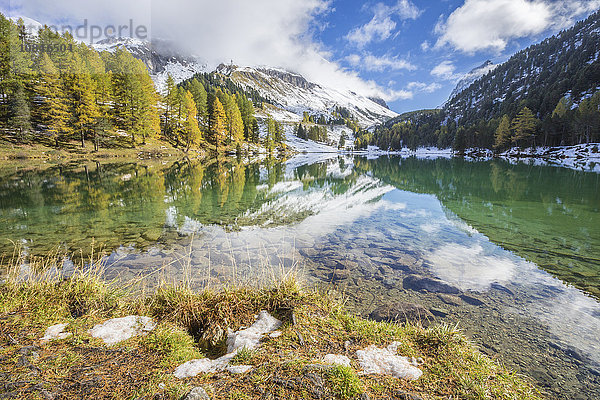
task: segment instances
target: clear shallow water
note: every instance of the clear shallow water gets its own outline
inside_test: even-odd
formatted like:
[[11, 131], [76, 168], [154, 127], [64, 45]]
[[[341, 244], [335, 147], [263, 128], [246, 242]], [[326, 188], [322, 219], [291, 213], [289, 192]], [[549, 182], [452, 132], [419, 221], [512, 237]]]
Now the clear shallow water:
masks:
[[[144, 275], [149, 286], [161, 279], [190, 281], [199, 288], [231, 281], [258, 283], [286, 270], [297, 269], [309, 282], [334, 284], [349, 296], [349, 307], [366, 316], [379, 305], [401, 301], [421, 304], [434, 311], [439, 322], [458, 323], [484, 352], [535, 378], [553, 397], [600, 399], [600, 306], [598, 302], [600, 282], [600, 175], [550, 167], [450, 160], [336, 158], [315, 162], [306, 155], [286, 163], [247, 164], [234, 160], [218, 164], [199, 165], [188, 162], [138, 164], [68, 165], [43, 169], [0, 168], [0, 253], [12, 253], [11, 241], [20, 242], [29, 254], [43, 254], [57, 246], [87, 252], [92, 241], [104, 244], [111, 255], [107, 259], [107, 276], [129, 281]], [[403, 280], [409, 274], [438, 277], [482, 303], [475, 305], [462, 301], [451, 305], [436, 293], [422, 293], [404, 287]]]

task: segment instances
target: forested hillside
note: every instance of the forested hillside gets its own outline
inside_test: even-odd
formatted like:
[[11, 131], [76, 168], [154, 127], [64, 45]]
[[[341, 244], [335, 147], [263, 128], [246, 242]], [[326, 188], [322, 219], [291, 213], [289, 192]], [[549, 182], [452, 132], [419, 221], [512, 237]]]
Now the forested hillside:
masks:
[[0, 130], [3, 139], [16, 143], [39, 143], [60, 148], [78, 142], [83, 148], [91, 140], [96, 150], [100, 147], [135, 147], [149, 140], [163, 141], [186, 150], [193, 148], [208, 150], [240, 150], [249, 143], [266, 146], [270, 151], [284, 148], [284, 136], [273, 128], [264, 139], [259, 138], [257, 122], [254, 117], [254, 103], [260, 105], [263, 100], [255, 93], [249, 93], [251, 101], [243, 90], [225, 85], [218, 85], [208, 76], [200, 76], [177, 86], [171, 78], [167, 79], [167, 92], [165, 96], [158, 95], [144, 62], [133, 57], [123, 46], [108, 52], [99, 52], [82, 43], [78, 43], [69, 33], [59, 34], [47, 27], [41, 28], [36, 35], [28, 35], [22, 21], [15, 23], [0, 14]]
[[458, 150], [472, 147], [493, 148], [501, 150], [514, 146], [524, 147], [537, 146], [570, 145], [600, 141], [600, 12], [596, 12], [573, 27], [519, 52], [452, 98], [438, 113], [421, 113], [408, 120], [401, 120], [392, 126], [387, 124], [378, 128], [374, 134], [365, 134], [357, 138], [357, 144], [360, 148], [375, 143], [382, 148], [389, 148], [426, 146], [453, 147]]

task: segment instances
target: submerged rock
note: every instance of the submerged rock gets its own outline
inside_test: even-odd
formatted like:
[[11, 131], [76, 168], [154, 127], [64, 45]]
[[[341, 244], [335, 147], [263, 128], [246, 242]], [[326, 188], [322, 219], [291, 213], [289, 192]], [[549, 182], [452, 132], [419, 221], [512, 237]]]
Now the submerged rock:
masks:
[[331, 271], [327, 273], [327, 278], [333, 282], [337, 282], [345, 280], [349, 278], [351, 274], [347, 269], [336, 269]]
[[497, 283], [492, 283], [491, 286], [491, 288], [496, 290], [501, 291], [514, 296], [514, 292], [509, 289], [506, 287]]
[[476, 306], [480, 306], [485, 304], [483, 301], [473, 296], [467, 295], [468, 294], [464, 294], [459, 297], [465, 302], [465, 303]]
[[423, 276], [419, 275], [410, 275], [403, 279], [403, 284], [404, 288], [413, 290], [418, 291], [427, 291], [436, 293], [455, 294], [460, 293], [460, 290], [456, 287], [448, 284], [438, 279]]
[[155, 229], [150, 229], [143, 232], [142, 235], [143, 238], [149, 241], [154, 242], [158, 241], [162, 233], [161, 230]]
[[438, 298], [448, 305], [460, 306], [462, 303], [462, 301], [460, 297], [455, 296], [447, 294], [440, 293], [439, 295], [438, 293]]
[[402, 322], [414, 322], [419, 321], [424, 322], [433, 318], [433, 314], [421, 305], [405, 302], [398, 302], [396, 303], [386, 304], [378, 307], [369, 314], [369, 318], [379, 322], [382, 321], [391, 322], [395, 321]]
[[440, 308], [431, 307], [429, 310], [432, 314], [438, 317], [444, 318], [445, 317], [448, 315], [448, 311]]

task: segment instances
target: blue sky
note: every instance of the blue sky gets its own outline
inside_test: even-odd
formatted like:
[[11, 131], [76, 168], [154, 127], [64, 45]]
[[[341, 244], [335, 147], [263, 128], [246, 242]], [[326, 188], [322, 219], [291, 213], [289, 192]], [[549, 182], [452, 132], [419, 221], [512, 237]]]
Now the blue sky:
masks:
[[[356, 71], [362, 79], [373, 80], [385, 89], [408, 92], [405, 97], [387, 102], [391, 108], [399, 112], [438, 106], [446, 100], [461, 75], [489, 60], [495, 63], [501, 63], [519, 50], [539, 41], [589, 14], [599, 2], [559, 2], [532, 2], [508, 0], [512, 7], [506, 7], [503, 1], [481, 1], [481, 7], [477, 7], [477, 1], [381, 1], [366, 2], [355, 0], [337, 0], [332, 3], [331, 11], [315, 20], [314, 36], [331, 54], [331, 58], [344, 67]], [[466, 26], [454, 26], [452, 17], [457, 20], [454, 24], [458, 25], [480, 16], [485, 21], [486, 9], [498, 7], [496, 27], [492, 23], [489, 29], [499, 33], [487, 38], [461, 38], [460, 33], [474, 28]], [[528, 28], [511, 24], [516, 19], [515, 13], [522, 14], [532, 26]], [[451, 31], [446, 42], [440, 42], [444, 27]]]
[[152, 37], [171, 39], [186, 51], [200, 57], [211, 67], [232, 60], [238, 65], [262, 65], [284, 68], [301, 74], [311, 81], [331, 86], [347, 88], [362, 94], [381, 97], [397, 112], [436, 107], [444, 102], [462, 75], [489, 59], [495, 63], [503, 62], [519, 50], [567, 27], [600, 8], [600, 0], [444, 0], [435, 2], [412, 0], [186, 0], [0, 0], [0, 8], [5, 14], [26, 16], [47, 24], [69, 23], [76, 26], [84, 21], [101, 26], [127, 24], [130, 20], [147, 27]]

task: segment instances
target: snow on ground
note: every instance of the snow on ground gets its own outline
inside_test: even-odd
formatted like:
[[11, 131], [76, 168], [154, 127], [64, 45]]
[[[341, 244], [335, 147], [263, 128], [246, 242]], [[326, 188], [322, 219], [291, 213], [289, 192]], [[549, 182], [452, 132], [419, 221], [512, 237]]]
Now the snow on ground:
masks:
[[[600, 144], [596, 143], [591, 143], [572, 146], [546, 147], [529, 148], [525, 149], [513, 148], [500, 154], [499, 157], [513, 164], [521, 162], [536, 165], [541, 165], [554, 166], [600, 173]], [[494, 153], [489, 150], [469, 149], [465, 153], [469, 158], [480, 159], [491, 159]]]
[[246, 373], [252, 366], [239, 365], [230, 367], [229, 362], [242, 348], [251, 349], [257, 348], [263, 335], [275, 331], [283, 324], [264, 310], [259, 313], [256, 321], [253, 325], [246, 329], [235, 332], [229, 332], [227, 343], [228, 349], [225, 355], [214, 360], [208, 358], [191, 360], [177, 367], [174, 372], [174, 376], [181, 379], [195, 376], [201, 373], [213, 373], [218, 371], [227, 370], [232, 373]]
[[364, 374], [377, 374], [390, 375], [397, 378], [401, 378], [411, 380], [416, 380], [422, 375], [422, 371], [410, 362], [407, 357], [397, 356], [397, 350], [400, 342], [394, 342], [385, 348], [379, 348], [374, 345], [369, 346], [363, 350], [358, 350], [356, 354]]
[[51, 326], [47, 328], [44, 335], [40, 340], [41, 343], [45, 343], [49, 341], [55, 340], [59, 340], [64, 339], [72, 335], [71, 333], [67, 332], [63, 332], [66, 327], [67, 327], [68, 323], [62, 323]]
[[[286, 139], [286, 144], [297, 152], [329, 152], [338, 153], [337, 145], [342, 135], [346, 135], [346, 148], [352, 148], [354, 141], [353, 130], [344, 125], [326, 125], [327, 131], [327, 143], [322, 143], [298, 138], [295, 134], [295, 129], [298, 123], [302, 122], [303, 118], [303, 114], [297, 114], [287, 110], [267, 104], [265, 104], [264, 109], [260, 109], [256, 111], [255, 116], [262, 122], [259, 126], [260, 130], [260, 136], [264, 137], [266, 133], [266, 129], [264, 121], [269, 117], [284, 124]], [[311, 124], [304, 124], [305, 127]]]
[[415, 157], [423, 159], [446, 158], [451, 158], [453, 155], [452, 149], [440, 149], [436, 147], [421, 147], [414, 150], [403, 148], [400, 150], [383, 150], [376, 146], [368, 146], [367, 150], [359, 150], [354, 152], [354, 154], [365, 155], [369, 158], [376, 158], [380, 156], [393, 155], [398, 155], [404, 157]]
[[264, 109], [257, 109], [255, 113], [255, 117], [265, 119], [270, 117], [277, 121], [285, 123], [298, 123], [302, 121], [303, 116], [275, 106], [266, 103], [263, 105]]
[[150, 317], [140, 316], [126, 316], [126, 317], [110, 319], [101, 324], [95, 325], [89, 332], [92, 337], [99, 338], [103, 340], [105, 344], [112, 345], [135, 336], [142, 335], [147, 333], [155, 328], [156, 324]]
[[[573, 169], [600, 173], [600, 144], [595, 143], [570, 146], [529, 148], [525, 149], [513, 148], [496, 156], [515, 164], [521, 162], [536, 165], [543, 165], [563, 167]], [[456, 155], [452, 149], [440, 149], [433, 147], [427, 147], [419, 148], [415, 151], [405, 148], [399, 151], [386, 151], [374, 146], [370, 146], [365, 150], [356, 151], [352, 154], [362, 155], [372, 159], [382, 156], [397, 155], [404, 157], [415, 157], [423, 159], [450, 158]], [[473, 160], [490, 160], [494, 158], [493, 150], [470, 148], [465, 150], [465, 158]]]
[[286, 143], [287, 145], [296, 151], [302, 153], [338, 153], [337, 147], [331, 146], [321, 143], [315, 142], [311, 140], [307, 140], [301, 139], [294, 135], [286, 135], [287, 138]]
[[141, 52], [150, 52], [151, 45], [148, 41], [133, 37], [125, 37], [121, 38], [115, 38], [105, 39], [93, 44], [92, 47], [99, 52], [105, 51], [113, 53], [120, 47], [124, 47], [132, 53]]

